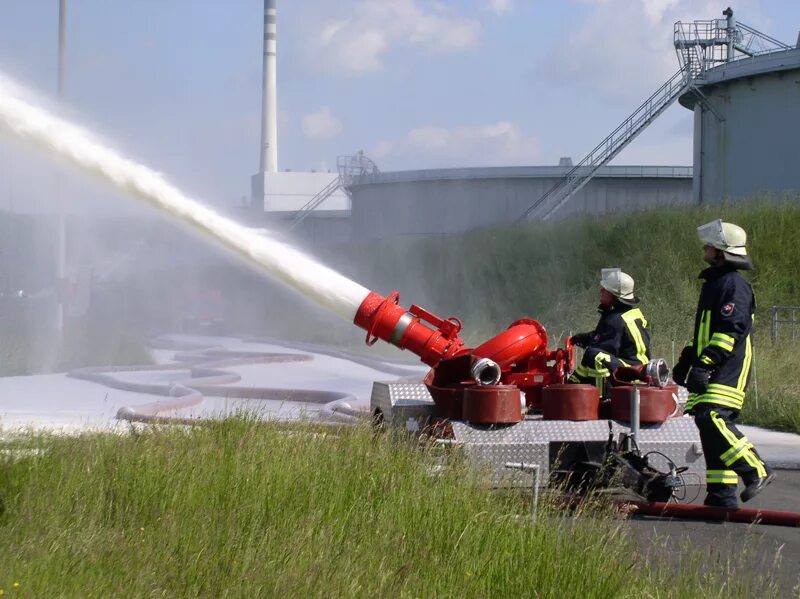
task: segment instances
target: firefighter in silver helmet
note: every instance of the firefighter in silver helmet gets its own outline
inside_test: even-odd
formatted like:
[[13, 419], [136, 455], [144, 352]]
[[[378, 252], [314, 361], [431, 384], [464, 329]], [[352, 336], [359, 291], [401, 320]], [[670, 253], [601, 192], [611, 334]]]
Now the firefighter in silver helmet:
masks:
[[737, 225], [716, 220], [697, 228], [704, 253], [703, 258], [710, 266], [699, 274], [703, 281], [696, 314], [693, 338], [683, 350], [672, 372], [675, 382], [687, 388], [690, 394], [684, 411], [693, 415], [700, 434], [707, 467], [706, 481], [707, 487], [706, 506], [738, 508], [736, 494], [739, 477], [746, 486], [740, 496], [744, 503], [762, 491], [774, 476], [748, 439], [738, 429], [734, 423], [743, 406], [753, 360], [752, 327], [756, 304], [752, 288], [739, 271], [753, 269], [746, 248], [746, 232]]
[[650, 358], [650, 340], [646, 320], [639, 306], [640, 300], [634, 293], [634, 279], [617, 268], [603, 268], [601, 272], [600, 289], [599, 322], [593, 331], [572, 336], [572, 343], [585, 349], [581, 362], [570, 376], [569, 381], [575, 383], [587, 383], [597, 385], [601, 396], [612, 372], [621, 366], [636, 366], [646, 364]]

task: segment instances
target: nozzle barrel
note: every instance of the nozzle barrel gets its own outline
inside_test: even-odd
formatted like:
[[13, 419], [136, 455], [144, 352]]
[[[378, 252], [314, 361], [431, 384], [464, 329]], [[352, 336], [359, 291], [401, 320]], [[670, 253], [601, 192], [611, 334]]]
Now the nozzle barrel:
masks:
[[375, 292], [370, 292], [359, 307], [353, 323], [367, 331], [367, 345], [373, 345], [377, 339], [381, 339], [402, 349], [407, 349], [420, 357], [422, 361], [430, 366], [434, 366], [444, 359], [454, 357], [463, 349], [463, 342], [457, 335], [461, 323], [453, 319], [444, 320], [414, 306], [408, 311], [399, 304], [399, 294], [395, 291], [386, 298]]

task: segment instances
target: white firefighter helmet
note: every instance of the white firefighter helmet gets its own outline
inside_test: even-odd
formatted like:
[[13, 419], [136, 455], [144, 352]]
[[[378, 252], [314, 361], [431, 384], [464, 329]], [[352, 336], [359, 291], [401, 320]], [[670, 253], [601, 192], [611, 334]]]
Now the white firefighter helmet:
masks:
[[601, 271], [601, 279], [600, 283], [601, 287], [609, 292], [623, 302], [628, 304], [635, 303], [639, 301], [634, 294], [634, 281], [632, 277], [625, 273], [619, 268], [603, 268]]
[[731, 223], [727, 223], [718, 219], [709, 223], [703, 225], [697, 228], [698, 236], [702, 242], [724, 252], [737, 256], [747, 257], [746, 244], [747, 236], [743, 228]]

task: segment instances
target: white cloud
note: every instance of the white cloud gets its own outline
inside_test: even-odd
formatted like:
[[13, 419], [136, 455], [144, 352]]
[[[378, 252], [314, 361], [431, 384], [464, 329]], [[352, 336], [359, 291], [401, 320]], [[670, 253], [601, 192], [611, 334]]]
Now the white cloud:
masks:
[[513, 9], [514, 0], [487, 0], [487, 9], [496, 14], [501, 16], [508, 13], [512, 11]]
[[380, 141], [369, 153], [375, 160], [389, 164], [391, 168], [426, 167], [485, 166], [504, 165], [525, 165], [535, 163], [539, 157], [539, 147], [536, 138], [524, 136], [515, 124], [505, 121], [495, 123], [473, 126], [462, 126], [451, 128], [432, 126], [423, 126], [412, 129], [401, 139]]
[[305, 136], [310, 139], [315, 140], [320, 140], [329, 139], [339, 134], [343, 129], [343, 124], [337, 117], [332, 114], [329, 106], [324, 106], [319, 110], [303, 117], [302, 128]]
[[[566, 37], [563, 43], [551, 49], [537, 67], [537, 74], [563, 85], [574, 85], [612, 99], [642, 100], [680, 68], [673, 46], [673, 22], [700, 19], [722, 18], [720, 4], [715, 0], [584, 0], [590, 6], [586, 16]], [[759, 20], [758, 0], [750, 0], [748, 8], [749, 18]]]
[[472, 46], [477, 40], [480, 30], [480, 23], [475, 19], [467, 18], [440, 2], [428, 0], [359, 0], [353, 9], [354, 17], [329, 21], [323, 25], [314, 45], [315, 60], [329, 68], [353, 75], [358, 75], [382, 69], [384, 55], [395, 47], [417, 47], [429, 52], [456, 52]]

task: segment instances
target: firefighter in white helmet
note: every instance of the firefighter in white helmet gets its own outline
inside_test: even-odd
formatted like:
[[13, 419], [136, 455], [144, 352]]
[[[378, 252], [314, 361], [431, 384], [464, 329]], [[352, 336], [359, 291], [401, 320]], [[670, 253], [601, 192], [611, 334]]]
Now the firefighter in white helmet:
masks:
[[639, 307], [640, 299], [634, 295], [634, 279], [617, 268], [603, 268], [601, 272], [600, 289], [599, 322], [593, 331], [572, 336], [572, 343], [585, 349], [582, 360], [568, 380], [574, 383], [587, 383], [596, 385], [601, 395], [605, 395], [605, 386], [612, 372], [621, 366], [636, 366], [646, 364], [650, 358], [650, 340], [645, 317]]
[[739, 431], [734, 422], [742, 408], [753, 362], [752, 327], [756, 304], [752, 288], [738, 271], [752, 269], [746, 246], [746, 232], [737, 225], [716, 220], [697, 228], [704, 250], [704, 259], [710, 266], [699, 274], [703, 282], [695, 319], [694, 336], [682, 352], [673, 370], [673, 379], [680, 385], [687, 387], [690, 395], [684, 411], [693, 415], [699, 430], [706, 462], [707, 506], [738, 508], [736, 495], [738, 478], [742, 478], [745, 488], [739, 497], [746, 502], [762, 491], [773, 480], [773, 475], [747, 438]]

